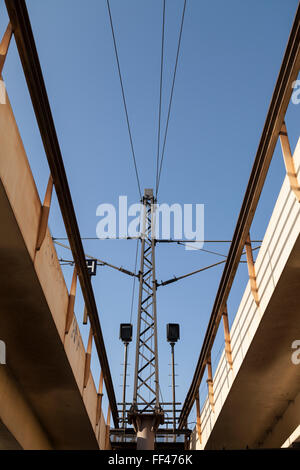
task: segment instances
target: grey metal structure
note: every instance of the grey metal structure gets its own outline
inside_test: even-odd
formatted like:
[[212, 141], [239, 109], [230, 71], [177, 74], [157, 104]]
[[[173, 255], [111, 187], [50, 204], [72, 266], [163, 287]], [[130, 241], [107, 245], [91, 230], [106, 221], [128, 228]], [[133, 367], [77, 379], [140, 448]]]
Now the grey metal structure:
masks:
[[144, 195], [142, 200], [143, 206], [142, 226], [141, 235], [141, 259], [139, 277], [139, 292], [136, 348], [135, 371], [133, 401], [131, 409], [128, 415], [129, 421], [133, 423], [137, 433], [150, 423], [151, 433], [154, 433], [159, 424], [163, 422], [163, 414], [159, 400], [159, 379], [158, 358], [157, 335], [156, 283], [155, 266], [155, 202], [152, 189], [145, 189]]
[[[145, 189], [143, 200], [143, 210], [141, 238], [141, 260], [139, 276], [139, 296], [136, 346], [135, 378], [134, 387], [133, 406], [136, 411], [145, 412], [160, 411], [159, 396], [159, 383], [158, 360], [157, 335], [156, 283], [155, 270], [155, 203], [152, 189]], [[145, 403], [138, 411], [138, 402]]]

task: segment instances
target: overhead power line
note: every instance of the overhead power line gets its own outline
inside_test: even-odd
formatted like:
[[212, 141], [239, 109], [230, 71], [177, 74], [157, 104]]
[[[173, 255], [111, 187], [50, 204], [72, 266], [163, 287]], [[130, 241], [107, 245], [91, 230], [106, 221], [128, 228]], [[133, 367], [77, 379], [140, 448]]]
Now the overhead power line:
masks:
[[[231, 240], [212, 240], [214, 239], [206, 240], [196, 240], [174, 239], [156, 239], [156, 243], [173, 243], [180, 244], [180, 245], [184, 243], [230, 243], [233, 241]], [[98, 240], [102, 241], [107, 240], [139, 240], [142, 238], [140, 237], [122, 237], [110, 238], [88, 237], [81, 237], [81, 240]], [[68, 240], [68, 237], [52, 237], [53, 241], [62, 240]], [[251, 240], [253, 244], [254, 243], [260, 243], [263, 241], [261, 240]]]
[[[231, 240], [195, 240], [175, 239], [156, 239], [156, 243], [174, 243], [178, 244], [187, 243], [230, 243], [233, 241]], [[251, 240], [253, 244], [254, 243], [260, 243], [263, 241], [261, 240]]]
[[157, 287], [162, 286], [164, 286], [175, 282], [180, 280], [198, 273], [209, 269], [213, 267], [217, 266], [226, 262], [226, 260], [222, 260], [222, 261], [216, 263], [205, 267], [184, 275], [177, 277], [172, 278], [166, 281], [162, 281], [162, 282], [157, 284]]
[[[208, 266], [204, 267], [189, 273], [183, 275], [178, 277], [174, 276], [174, 277], [166, 281], [161, 281], [161, 283], [157, 283], [157, 287], [162, 286], [163, 286], [176, 282], [180, 280], [191, 276], [198, 273], [202, 272], [219, 265], [226, 263], [227, 259], [226, 257], [226, 259]], [[254, 248], [253, 247], [253, 251], [257, 250], [261, 247], [259, 246]], [[247, 261], [240, 260], [240, 263], [247, 263]], [[247, 253], [243, 252], [241, 256], [245, 255]]]
[[169, 123], [172, 104], [176, 77], [180, 50], [182, 35], [183, 28], [185, 15], [186, 5], [186, 0], [184, 0], [184, 4], [182, 14], [180, 30], [178, 42], [176, 58], [173, 76], [172, 86], [171, 91], [169, 104], [168, 111], [166, 126], [165, 131], [163, 145], [161, 158], [159, 171], [157, 183], [156, 188], [156, 198], [157, 198], [159, 187], [162, 169], [163, 162], [165, 153], [166, 143], [168, 132]]
[[[223, 257], [223, 258], [227, 258], [227, 255], [217, 252], [209, 250], [208, 250], [201, 248], [194, 247], [185, 242], [178, 242], [178, 245], [186, 246], [190, 247], [194, 250], [196, 251], [200, 251], [211, 254]], [[253, 251], [257, 250], [261, 246], [254, 248]], [[242, 255], [244, 254], [246, 253], [242, 253]]]
[[159, 102], [158, 123], [158, 130], [157, 151], [156, 172], [156, 187], [157, 189], [158, 181], [159, 166], [160, 148], [160, 142], [161, 120], [161, 115], [162, 95], [162, 91], [163, 73], [164, 51], [164, 42], [165, 20], [165, 0], [163, 0], [163, 9], [162, 30], [161, 51], [160, 77], [160, 83]]
[[142, 195], [140, 182], [138, 172], [135, 154], [133, 143], [132, 134], [129, 119], [128, 112], [125, 95], [121, 71], [117, 46], [112, 18], [112, 12], [111, 14], [110, 4], [109, 0], [107, 0], [107, 4], [110, 21], [110, 23], [112, 34], [117, 65], [122, 94], [123, 101], [125, 112], [128, 130], [131, 148], [135, 171], [138, 187], [140, 198], [142, 200]]
[[193, 247], [193, 246], [183, 242], [178, 242], [178, 245], [186, 246], [190, 247], [194, 250], [202, 251], [207, 253], [212, 254], [223, 257], [223, 258], [227, 258], [227, 255], [219, 253], [214, 251], [208, 250], [201, 248]]
[[[85, 253], [85, 257], [87, 258], [94, 259], [101, 265], [110, 267], [123, 273], [133, 277], [138, 277], [138, 274], [132, 272], [122, 267], [118, 267], [112, 264], [102, 260], [94, 257]], [[54, 240], [54, 242], [55, 244], [60, 246], [71, 251], [71, 248], [67, 245], [66, 245]], [[74, 261], [72, 261], [64, 260], [65, 262], [69, 264], [70, 263]]]
[[[136, 272], [137, 267], [138, 245], [138, 239], [137, 244], [135, 260], [135, 268], [134, 273], [128, 270], [121, 267], [116, 266], [87, 254], [84, 255], [88, 258], [95, 259], [101, 266], [107, 266], [126, 274], [134, 277], [131, 305], [131, 311], [130, 322], [131, 324], [133, 309], [134, 298], [135, 284], [135, 279], [140, 277]], [[226, 263], [227, 258], [219, 262], [204, 267], [178, 277], [174, 276], [174, 277], [166, 281], [162, 281], [156, 284], [158, 287], [168, 285], [175, 282], [201, 272], [205, 271], [218, 265]], [[55, 244], [67, 249], [70, 250], [72, 249], [68, 246], [57, 241], [53, 240]], [[69, 265], [75, 262], [74, 261], [61, 259], [64, 265]], [[259, 250], [260, 246], [253, 248], [253, 251]], [[240, 263], [246, 263], [247, 261], [240, 260]], [[218, 253], [213, 253], [220, 256], [225, 256]], [[245, 255], [247, 253], [243, 252], [241, 256]]]

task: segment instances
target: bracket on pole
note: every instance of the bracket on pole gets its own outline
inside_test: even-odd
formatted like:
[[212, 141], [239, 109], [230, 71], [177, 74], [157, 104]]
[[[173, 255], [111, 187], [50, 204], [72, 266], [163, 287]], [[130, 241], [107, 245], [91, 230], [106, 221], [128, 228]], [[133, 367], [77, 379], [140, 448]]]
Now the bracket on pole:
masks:
[[257, 306], [259, 306], [259, 300], [257, 284], [255, 269], [255, 265], [254, 264], [252, 247], [251, 243], [250, 234], [248, 234], [245, 244], [246, 253], [248, 269], [251, 291]]
[[233, 363], [232, 356], [231, 343], [229, 327], [228, 316], [227, 304], [226, 304], [223, 311], [222, 315], [223, 321], [224, 330], [225, 344], [225, 352], [226, 358], [231, 370], [233, 369]]
[[5, 62], [10, 43], [13, 31], [11, 23], [9, 23], [0, 43], [0, 77], [2, 73], [2, 72]]
[[286, 126], [285, 122], [283, 122], [279, 135], [282, 151], [287, 175], [289, 179], [290, 186], [296, 197], [299, 203], [300, 201], [300, 186], [297, 178], [297, 174], [295, 170], [294, 161], [292, 155]]

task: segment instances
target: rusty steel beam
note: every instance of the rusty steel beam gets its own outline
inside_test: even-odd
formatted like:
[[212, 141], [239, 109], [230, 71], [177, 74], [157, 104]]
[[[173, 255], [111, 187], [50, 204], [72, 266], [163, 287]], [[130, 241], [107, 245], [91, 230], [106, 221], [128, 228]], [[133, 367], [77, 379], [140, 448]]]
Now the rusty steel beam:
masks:
[[179, 429], [182, 429], [190, 413], [196, 399], [200, 383], [204, 373], [207, 360], [210, 354], [220, 321], [239, 263], [240, 258], [245, 244], [264, 184], [269, 167], [293, 90], [292, 85], [297, 78], [300, 67], [300, 4], [297, 10], [273, 94], [253, 166], [229, 251], [228, 257], [224, 268], [207, 329], [193, 378], [184, 403], [179, 421]]
[[54, 183], [57, 196], [77, 271], [94, 336], [95, 343], [104, 379], [115, 427], [118, 428], [118, 413], [113, 385], [102, 332], [95, 299], [90, 279], [86, 265], [85, 256], [69, 187], [59, 144], [45, 85], [25, 0], [5, 0], [7, 9], [28, 87], [51, 173]]

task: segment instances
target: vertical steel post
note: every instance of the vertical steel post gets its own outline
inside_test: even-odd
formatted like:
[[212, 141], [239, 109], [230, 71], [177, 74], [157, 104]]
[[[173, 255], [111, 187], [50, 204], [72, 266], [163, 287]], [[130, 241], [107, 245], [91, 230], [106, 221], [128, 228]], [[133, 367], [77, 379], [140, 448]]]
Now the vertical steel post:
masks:
[[155, 264], [155, 236], [156, 228], [155, 217], [156, 213], [155, 211], [156, 207], [154, 199], [151, 205], [151, 239], [152, 261], [152, 285], [153, 307], [154, 333], [154, 338], [155, 360], [155, 387], [156, 403], [155, 408], [157, 412], [160, 410], [159, 393], [159, 378], [158, 355], [157, 332], [157, 309], [156, 294], [157, 286]]
[[172, 384], [173, 402], [173, 429], [175, 432], [176, 428], [176, 407], [175, 402], [176, 404], [175, 393], [175, 368], [174, 353], [174, 349], [175, 343], [170, 343], [171, 347], [172, 365]]
[[153, 449], [156, 430], [159, 424], [163, 422], [163, 413], [160, 406], [159, 395], [159, 379], [157, 333], [157, 322], [156, 291], [157, 287], [155, 271], [155, 202], [152, 189], [145, 189], [144, 195], [142, 200], [143, 208], [141, 238], [141, 257], [139, 277], [139, 293], [137, 327], [136, 346], [135, 371], [133, 401], [128, 417], [130, 423], [132, 423], [137, 433], [137, 447], [145, 449]]
[[126, 416], [126, 391], [127, 371], [127, 358], [128, 348], [128, 344], [126, 341], [124, 344], [124, 370], [123, 375], [124, 373], [123, 380], [123, 422], [122, 427], [126, 428], [126, 424], [125, 420]]
[[145, 238], [146, 224], [146, 207], [144, 202], [143, 207], [143, 213], [142, 218], [143, 216], [141, 235], [141, 258], [139, 276], [139, 289], [138, 312], [137, 326], [136, 347], [135, 372], [134, 386], [133, 407], [136, 408], [137, 406], [137, 401], [138, 379], [139, 356], [140, 346], [140, 341], [141, 319], [142, 300], [143, 288], [144, 261]]

